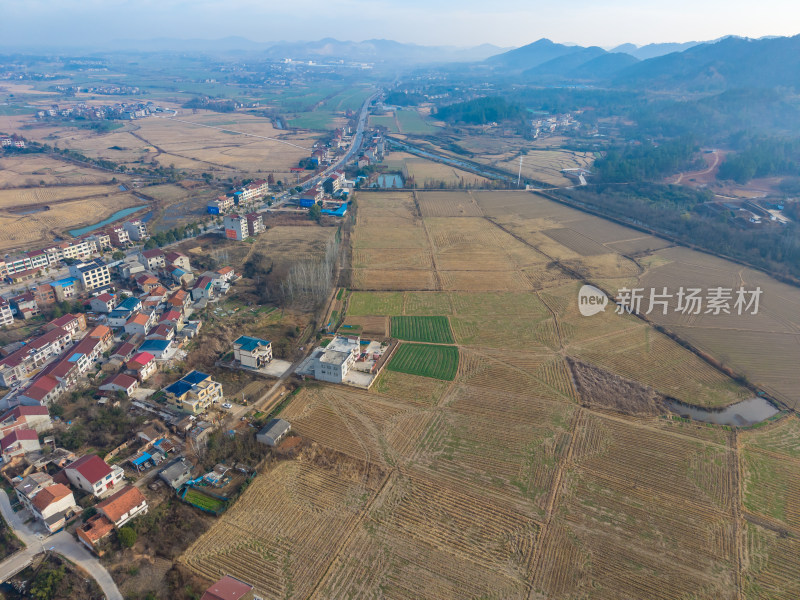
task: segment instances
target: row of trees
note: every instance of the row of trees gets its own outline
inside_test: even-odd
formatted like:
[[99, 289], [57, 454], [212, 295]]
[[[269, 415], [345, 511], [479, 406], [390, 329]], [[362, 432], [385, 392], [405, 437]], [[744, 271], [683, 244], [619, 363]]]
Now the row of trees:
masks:
[[200, 234], [200, 229], [198, 223], [192, 223], [187, 225], [182, 225], [164, 232], [155, 233], [144, 243], [144, 249], [147, 250], [167, 245], [190, 237], [194, 237]]
[[293, 306], [304, 305], [319, 306], [326, 300], [334, 282], [335, 269], [338, 258], [340, 242], [338, 236], [327, 244], [324, 255], [321, 259], [299, 262], [291, 266], [286, 276], [280, 284], [280, 295], [284, 306]]

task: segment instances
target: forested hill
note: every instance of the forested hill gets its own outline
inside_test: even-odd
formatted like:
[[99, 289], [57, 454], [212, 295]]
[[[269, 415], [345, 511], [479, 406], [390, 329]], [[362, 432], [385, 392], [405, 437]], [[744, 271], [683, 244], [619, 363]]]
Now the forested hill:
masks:
[[451, 123], [482, 124], [512, 120], [517, 121], [524, 119], [528, 113], [522, 105], [510, 102], [500, 97], [485, 97], [449, 105], [441, 108], [436, 113], [437, 118]]

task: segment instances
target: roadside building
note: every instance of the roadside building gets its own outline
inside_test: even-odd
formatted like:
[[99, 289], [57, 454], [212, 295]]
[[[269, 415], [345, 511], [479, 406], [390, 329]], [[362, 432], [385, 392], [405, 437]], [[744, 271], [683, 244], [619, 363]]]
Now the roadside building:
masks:
[[22, 479], [22, 481], [15, 486], [15, 492], [20, 504], [28, 510], [32, 512], [32, 500], [41, 490], [54, 484], [54, 480], [47, 473], [35, 471]]
[[336, 336], [320, 354], [314, 358], [314, 375], [317, 380], [335, 383], [342, 383], [359, 354], [360, 348], [360, 338], [356, 336]]
[[225, 232], [225, 236], [229, 239], [241, 241], [249, 236], [249, 232], [246, 218], [236, 214], [225, 215], [223, 222], [223, 227]]
[[275, 447], [288, 434], [291, 429], [290, 422], [277, 418], [271, 420], [258, 432], [256, 437], [258, 442], [262, 443], [270, 447]]
[[238, 362], [245, 367], [256, 369], [262, 368], [272, 360], [272, 347], [270, 341], [248, 336], [241, 336], [233, 342], [234, 354], [234, 360]]
[[159, 477], [174, 489], [178, 489], [184, 484], [192, 478], [193, 466], [183, 456], [173, 462], [159, 473]]
[[43, 489], [36, 494], [31, 502], [32, 511], [35, 518], [42, 521], [50, 533], [54, 533], [64, 527], [66, 521], [81, 510], [76, 505], [72, 491], [66, 486], [60, 483], [56, 483]]
[[96, 508], [98, 512], [106, 517], [117, 528], [121, 527], [137, 516], [146, 514], [148, 510], [148, 505], [145, 497], [135, 486], [127, 485], [120, 490], [97, 504]]
[[71, 484], [77, 488], [92, 494], [96, 497], [101, 497], [109, 492], [124, 476], [123, 470], [118, 466], [111, 467], [97, 455], [89, 454], [78, 459], [65, 468], [64, 472]]

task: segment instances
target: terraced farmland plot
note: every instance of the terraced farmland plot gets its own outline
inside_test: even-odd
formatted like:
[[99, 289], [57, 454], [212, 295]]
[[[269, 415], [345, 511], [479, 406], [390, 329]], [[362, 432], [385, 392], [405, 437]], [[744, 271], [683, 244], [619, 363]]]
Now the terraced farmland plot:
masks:
[[800, 596], [800, 578], [796, 577], [800, 569], [800, 540], [796, 537], [785, 536], [747, 521], [745, 525], [746, 545], [746, 565], [743, 576], [743, 596], [749, 600], [794, 600]]
[[796, 535], [800, 535], [800, 460], [787, 458], [783, 456], [768, 454], [762, 451], [748, 449], [741, 452], [743, 504], [745, 508], [753, 514], [768, 518], [772, 522], [784, 527], [788, 527]]
[[556, 396], [538, 381], [531, 379], [525, 392], [461, 385], [456, 386], [439, 405], [439, 409], [419, 441], [419, 449], [413, 456], [414, 464], [431, 474], [448, 479], [498, 505], [516, 507], [543, 517], [559, 460], [568, 447], [570, 422], [575, 406], [553, 401]]
[[724, 406], [751, 397], [750, 392], [682, 346], [646, 325], [641, 325], [590, 341], [571, 344], [567, 349], [569, 354], [598, 365], [616, 374], [647, 384], [662, 393], [687, 403], [702, 406]]
[[198, 575], [214, 581], [227, 573], [253, 585], [256, 593], [263, 598], [307, 597], [324, 574], [333, 554], [356, 525], [358, 518], [381, 484], [384, 474], [378, 467], [340, 457], [336, 460], [348, 473], [326, 468], [314, 461], [280, 463], [268, 473], [257, 476], [239, 500], [202, 536], [179, 559]]
[[443, 346], [424, 344], [401, 343], [394, 355], [386, 367], [390, 370], [415, 375], [450, 381], [454, 379], [458, 370], [459, 356], [458, 348], [452, 346]]
[[533, 582], [534, 590], [549, 598], [571, 598], [590, 588], [592, 599], [644, 598], [662, 600], [697, 598], [736, 599], [734, 575], [736, 559], [734, 528], [731, 516], [733, 481], [726, 447], [702, 442], [672, 434], [645, 430], [633, 422], [598, 417], [585, 413], [577, 429], [572, 455], [575, 466], [565, 473], [561, 506], [543, 541], [543, 551]]
[[393, 316], [391, 320], [391, 336], [402, 340], [446, 344], [454, 344], [453, 337], [447, 317], [439, 316]]
[[471, 194], [467, 192], [419, 192], [417, 195], [420, 211], [423, 217], [481, 217], [483, 214]]

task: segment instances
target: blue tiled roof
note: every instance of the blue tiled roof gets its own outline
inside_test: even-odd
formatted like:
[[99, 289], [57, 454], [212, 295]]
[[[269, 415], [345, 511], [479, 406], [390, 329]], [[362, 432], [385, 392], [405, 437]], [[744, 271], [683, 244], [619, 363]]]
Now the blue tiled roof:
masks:
[[260, 346], [265, 346], [270, 344], [270, 341], [258, 338], [247, 336], [241, 336], [236, 340], [235, 340], [234, 344], [240, 345], [242, 349], [246, 351], [251, 352], [256, 349]]
[[151, 352], [154, 350], [160, 352], [165, 350], [170, 346], [170, 342], [166, 340], [158, 340], [154, 339], [144, 341], [138, 350], [143, 351]]
[[127, 311], [135, 310], [139, 305], [140, 307], [140, 302], [137, 298], [133, 297], [129, 297], [120, 303], [117, 308], [119, 310], [129, 310]]
[[184, 381], [194, 385], [202, 382], [210, 377], [209, 375], [195, 370], [189, 373], [181, 379]]
[[170, 385], [165, 388], [165, 391], [179, 397], [186, 393], [192, 389], [192, 385], [183, 380], [179, 380]]

